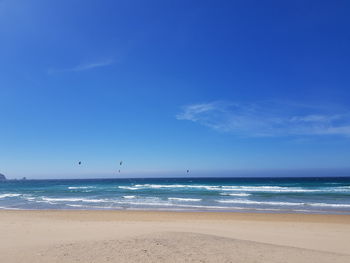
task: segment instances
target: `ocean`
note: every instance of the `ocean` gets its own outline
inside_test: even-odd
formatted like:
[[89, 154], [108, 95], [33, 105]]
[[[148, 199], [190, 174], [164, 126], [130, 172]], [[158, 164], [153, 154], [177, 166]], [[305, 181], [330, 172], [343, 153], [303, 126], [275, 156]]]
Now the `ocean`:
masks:
[[11, 180], [0, 183], [0, 209], [83, 209], [91, 210], [95, 209], [114, 210], [153, 210], [176, 211], [227, 211], [250, 212], [293, 213], [350, 214], [350, 177], [335, 178], [207, 178], [129, 179], [95, 179], [73, 180], [25, 180], [17, 181]]

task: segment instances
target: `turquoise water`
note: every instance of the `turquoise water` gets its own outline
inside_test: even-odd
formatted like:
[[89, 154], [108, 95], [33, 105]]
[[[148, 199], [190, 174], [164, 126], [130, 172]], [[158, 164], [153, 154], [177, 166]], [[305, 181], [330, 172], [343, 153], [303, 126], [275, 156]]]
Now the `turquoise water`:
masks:
[[126, 210], [159, 210], [182, 211], [230, 211], [253, 212], [313, 213], [350, 214], [350, 178], [196, 178], [174, 179], [107, 179], [85, 180], [36, 180], [0, 182], [0, 209], [103, 209]]

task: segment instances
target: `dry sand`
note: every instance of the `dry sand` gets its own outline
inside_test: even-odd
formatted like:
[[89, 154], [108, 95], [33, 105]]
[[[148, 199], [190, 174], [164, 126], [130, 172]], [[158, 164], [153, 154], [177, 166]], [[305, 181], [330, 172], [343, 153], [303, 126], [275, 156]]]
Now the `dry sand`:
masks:
[[211, 213], [116, 211], [10, 211], [2, 210], [0, 214], [0, 263], [25, 262], [45, 263], [56, 262], [64, 263], [69, 262], [227, 262], [296, 262], [300, 263], [325, 262], [350, 262], [350, 216], [344, 215], [265, 214], [223, 213]]

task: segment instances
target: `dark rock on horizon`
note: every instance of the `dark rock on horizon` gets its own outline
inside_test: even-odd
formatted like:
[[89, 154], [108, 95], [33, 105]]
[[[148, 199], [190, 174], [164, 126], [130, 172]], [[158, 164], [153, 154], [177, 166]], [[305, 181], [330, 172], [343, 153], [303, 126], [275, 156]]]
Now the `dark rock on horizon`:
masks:
[[5, 175], [1, 174], [0, 175], [0, 181], [5, 181], [6, 179]]

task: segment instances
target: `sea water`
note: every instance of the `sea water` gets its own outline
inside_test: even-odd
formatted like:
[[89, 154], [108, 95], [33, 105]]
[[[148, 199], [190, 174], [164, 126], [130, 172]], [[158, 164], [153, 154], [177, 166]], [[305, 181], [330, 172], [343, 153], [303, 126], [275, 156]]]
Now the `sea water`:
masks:
[[8, 181], [0, 182], [0, 209], [99, 209], [122, 210], [156, 210], [179, 211], [228, 211], [251, 212], [302, 213], [350, 214], [350, 177], [336, 178], [208, 178], [130, 179], [38, 180]]

